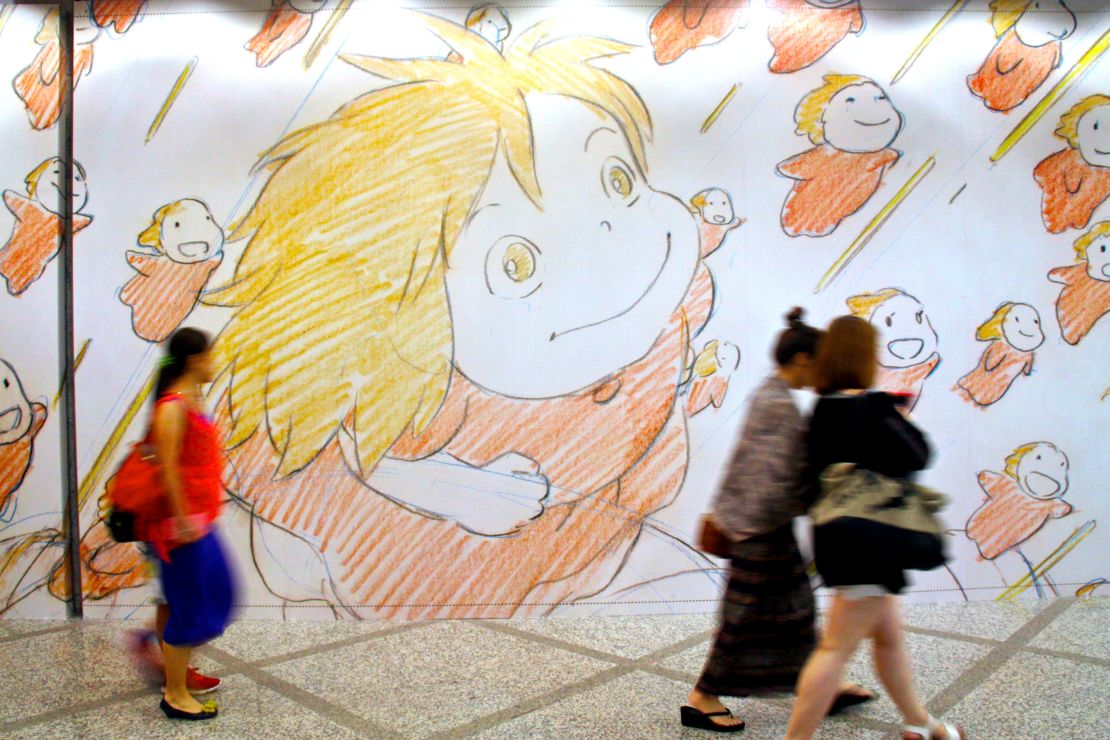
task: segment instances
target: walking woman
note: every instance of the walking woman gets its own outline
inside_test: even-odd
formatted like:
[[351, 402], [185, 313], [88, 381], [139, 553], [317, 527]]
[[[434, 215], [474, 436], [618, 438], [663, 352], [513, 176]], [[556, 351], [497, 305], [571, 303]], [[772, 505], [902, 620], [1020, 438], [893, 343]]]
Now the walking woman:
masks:
[[[801, 667], [815, 645], [814, 597], [792, 529], [792, 519], [804, 513], [812, 502], [814, 492], [803, 474], [805, 422], [789, 391], [811, 386], [811, 360], [821, 339], [820, 331], [803, 323], [803, 310], [797, 307], [787, 315], [788, 328], [779, 335], [773, 356], [778, 367], [762, 384], [751, 398], [748, 414], [724, 481], [712, 508], [712, 521], [731, 540], [731, 565], [718, 634], [701, 676], [681, 710], [682, 725], [720, 732], [736, 732], [745, 724], [722, 704], [719, 697], [793, 691]], [[873, 696], [857, 686], [842, 687], [839, 707], [868, 701]]]
[[213, 380], [208, 337], [197, 329], [183, 328], [172, 335], [159, 372], [153, 427], [153, 442], [172, 516], [148, 533], [149, 545], [159, 557], [161, 584], [169, 612], [163, 631], [166, 683], [161, 709], [170, 719], [205, 720], [218, 716], [216, 702], [200, 703], [190, 694], [187, 677], [192, 649], [221, 635], [230, 622], [235, 591], [226, 557], [214, 529], [224, 495], [221, 480], [222, 458], [219, 436], [203, 409], [201, 387]]
[[[883, 685], [904, 718], [904, 740], [952, 740], [965, 737], [958, 726], [942, 723], [930, 716], [914, 691], [911, 668], [905, 648], [897, 595], [906, 585], [903, 571], [891, 564], [887, 554], [868, 547], [866, 542], [825, 541], [819, 528], [814, 534], [815, 565], [826, 586], [835, 590], [822, 640], [805, 665], [798, 683], [798, 694], [787, 731], [788, 740], [811, 739], [832, 703], [845, 667], [862, 640], [871, 638], [874, 667]], [[816, 354], [815, 385], [821, 396], [814, 410], [806, 440], [808, 474], [815, 480], [828, 465], [846, 462], [891, 478], [904, 479], [923, 469], [929, 461], [929, 446], [923, 434], [905, 416], [903, 399], [883, 393], [869, 392], [877, 369], [877, 332], [868, 322], [856, 317], [839, 317], [831, 323]]]

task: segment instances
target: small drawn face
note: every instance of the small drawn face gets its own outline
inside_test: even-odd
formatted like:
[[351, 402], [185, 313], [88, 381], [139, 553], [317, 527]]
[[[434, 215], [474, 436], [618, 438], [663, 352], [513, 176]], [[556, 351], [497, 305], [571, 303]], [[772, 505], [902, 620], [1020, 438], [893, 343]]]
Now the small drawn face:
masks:
[[1014, 26], [1015, 31], [1020, 41], [1027, 46], [1038, 47], [1066, 38], [1074, 33], [1076, 26], [1076, 17], [1062, 0], [1034, 0], [1026, 8]]
[[493, 5], [487, 5], [472, 11], [468, 16], [466, 26], [480, 35], [496, 47], [499, 51], [503, 50], [503, 43], [508, 37], [510, 30], [510, 25], [507, 17], [501, 8]]
[[888, 299], [878, 306], [872, 314], [869, 322], [880, 332], [879, 359], [880, 365], [891, 368], [903, 368], [917, 365], [929, 359], [937, 349], [938, 337], [922, 305], [912, 296], [900, 294]]
[[1017, 480], [1022, 490], [1033, 498], [1044, 500], [1061, 497], [1068, 490], [1069, 461], [1065, 453], [1046, 443], [1040, 443], [1023, 456], [1017, 466]]
[[311, 14], [317, 12], [327, 4], [328, 0], [286, 0], [293, 9], [305, 14]]
[[547, 398], [585, 389], [645, 356], [667, 326], [689, 287], [697, 264], [699, 236], [693, 216], [684, 202], [650, 187], [617, 125], [570, 97], [532, 94], [526, 101], [532, 117], [536, 172], [542, 191], [542, 208], [529, 200], [500, 156], [480, 200], [448, 257], [447, 287], [453, 320], [455, 363], [469, 379], [501, 395], [526, 398]]
[[1110, 167], [1110, 105], [1102, 105], [1087, 112], [1079, 119], [1077, 127], [1078, 135], [1078, 148], [1083, 159], [1089, 164], [1102, 167]]
[[1087, 263], [1087, 272], [1089, 276], [1096, 280], [1105, 282], [1110, 280], [1110, 235], [1104, 235], [1089, 244], [1086, 251]]
[[185, 199], [178, 202], [178, 207], [164, 217], [161, 227], [160, 242], [165, 255], [175, 262], [188, 264], [204, 261], [221, 251], [224, 240], [223, 231], [213, 218], [206, 204], [196, 199]]
[[827, 9], [843, 7], [856, 4], [859, 0], [806, 0], [807, 3], [815, 7]]
[[[45, 168], [38, 178], [36, 183], [35, 198], [42, 206], [52, 213], [60, 215], [61, 173], [62, 166], [60, 158], [53, 158], [49, 167]], [[88, 197], [86, 180], [81, 168], [75, 164], [73, 171], [73, 209], [74, 213], [80, 212], [86, 204]]]
[[839, 150], [858, 153], [879, 151], [889, 146], [897, 136], [902, 126], [902, 116], [891, 103], [882, 89], [873, 83], [868, 82], [860, 84], [847, 86], [833, 96], [823, 114], [824, 138], [830, 145]]
[[16, 372], [8, 362], [0, 359], [0, 445], [11, 444], [23, 438], [30, 430], [33, 418], [30, 402], [26, 397]]
[[719, 188], [711, 188], [699, 193], [703, 205], [699, 207], [699, 212], [705, 221], [712, 224], [727, 224], [732, 222], [735, 216], [733, 207], [729, 194]]
[[730, 342], [718, 342], [718, 344], [715, 354], [719, 371], [727, 375], [731, 373], [738, 368], [740, 361], [740, 351], [738, 347]]
[[1002, 324], [1002, 330], [1005, 341], [1018, 350], [1028, 352], [1036, 349], [1043, 343], [1045, 338], [1040, 323], [1040, 317], [1035, 308], [1027, 304], [1016, 304], [1007, 312]]

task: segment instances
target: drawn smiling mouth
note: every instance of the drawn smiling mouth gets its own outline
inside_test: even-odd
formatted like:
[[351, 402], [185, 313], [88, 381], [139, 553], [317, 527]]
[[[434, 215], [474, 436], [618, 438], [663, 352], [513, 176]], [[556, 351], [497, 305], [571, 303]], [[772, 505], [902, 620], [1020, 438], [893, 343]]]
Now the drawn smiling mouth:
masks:
[[12, 431], [18, 427], [22, 419], [22, 410], [18, 407], [11, 407], [0, 413], [0, 433], [6, 433]]
[[913, 358], [919, 355], [922, 351], [924, 347], [924, 341], [916, 338], [904, 338], [888, 342], [887, 349], [892, 355], [903, 360]]
[[662, 275], [669, 261], [672, 245], [672, 237], [669, 231], [666, 237], [666, 248], [663, 260], [656, 274], [641, 294], [628, 306], [617, 313], [609, 317], [565, 330], [552, 332], [549, 341], [554, 341], [558, 338], [584, 329], [592, 328], [616, 319], [629, 313], [650, 293]]
[[1027, 333], [1023, 331], [1019, 330], [1018, 333], [1020, 335], [1029, 338], [1035, 338], [1036, 336], [1035, 334]]
[[862, 121], [857, 119], [853, 119], [855, 123], [863, 126], [870, 127], [875, 127], [883, 125], [890, 122], [891, 119], [888, 116], [888, 118], [878, 122], [870, 122]]
[[1054, 495], [1060, 491], [1061, 487], [1060, 482], [1044, 474], [1038, 472], [1034, 472], [1024, 477], [1025, 488], [1039, 497], [1046, 497]]
[[203, 241], [192, 241], [183, 243], [179, 245], [179, 250], [183, 256], [190, 257], [203, 256], [207, 254], [210, 248], [208, 243]]
[[1110, 155], [1110, 151], [1101, 150], [1095, 147], [1094, 152], [1097, 154], [1103, 156]]

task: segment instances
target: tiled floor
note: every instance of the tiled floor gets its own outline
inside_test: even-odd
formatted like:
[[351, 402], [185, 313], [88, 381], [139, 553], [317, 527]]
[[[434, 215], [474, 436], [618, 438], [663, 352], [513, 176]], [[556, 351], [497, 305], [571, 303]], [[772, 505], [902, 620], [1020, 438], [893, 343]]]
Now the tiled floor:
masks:
[[[702, 664], [714, 624], [713, 615], [412, 623], [314, 623], [240, 622], [196, 658], [202, 668], [225, 677], [219, 719], [201, 724], [170, 723], [159, 714], [157, 697], [134, 673], [121, 648], [126, 622], [0, 622], [0, 736], [26, 738], [229, 737], [307, 737], [660, 738], [711, 736], [680, 728], [677, 711]], [[1105, 712], [1110, 696], [1110, 599], [905, 606], [908, 637], [919, 688], [934, 715], [957, 719], [975, 738], [1110, 738]], [[880, 700], [824, 724], [819, 738], [897, 738], [897, 714], [888, 699]], [[748, 738], [781, 738], [790, 711], [789, 697], [730, 702], [748, 722]], [[868, 686], [880, 688], [863, 653], [850, 665], [850, 677]]]

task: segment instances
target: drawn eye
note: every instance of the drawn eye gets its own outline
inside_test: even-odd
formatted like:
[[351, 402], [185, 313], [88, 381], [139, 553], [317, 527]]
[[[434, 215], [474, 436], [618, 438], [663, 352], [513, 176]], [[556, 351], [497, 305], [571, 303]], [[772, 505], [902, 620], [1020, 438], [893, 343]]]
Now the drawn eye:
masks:
[[206, 216], [206, 220], [210, 222], [212, 221], [212, 219], [210, 215], [208, 216]]
[[609, 168], [608, 177], [608, 184], [611, 190], [619, 194], [623, 197], [627, 197], [631, 194], [632, 188], [632, 182], [629, 174], [624, 168], [617, 166]]
[[888, 315], [885, 319], [885, 323], [887, 327], [892, 327], [893, 322], [892, 321], [892, 317]]
[[1099, 122], [1097, 121], [1096, 120], [1093, 124], [1093, 130], [1098, 130], [1099, 128]]
[[854, 96], [850, 96], [846, 98], [846, 102], [849, 103], [854, 103], [856, 102], [856, 98]]
[[1037, 460], [1041, 460], [1041, 456], [1042, 455], [1038, 454], [1035, 459]]
[[174, 227], [176, 228], [180, 228], [180, 223], [179, 221], [175, 221], [174, 223]]
[[887, 96], [885, 94], [881, 94], [875, 98], [879, 101], [883, 101], [887, 100]]
[[923, 310], [922, 312], [918, 312], [915, 317], [918, 324], [922, 324], [923, 322]]
[[8, 388], [10, 387], [10, 383], [8, 379], [4, 378], [3, 382], [4, 388]]
[[536, 261], [527, 245], [516, 241], [507, 248], [502, 259], [502, 263], [505, 274], [513, 281], [519, 283], [523, 282], [529, 278], [535, 273]]
[[1107, 251], [1107, 246], [1108, 245], [1105, 244], [1101, 245], [1100, 250], [1102, 253], [1106, 253]]

